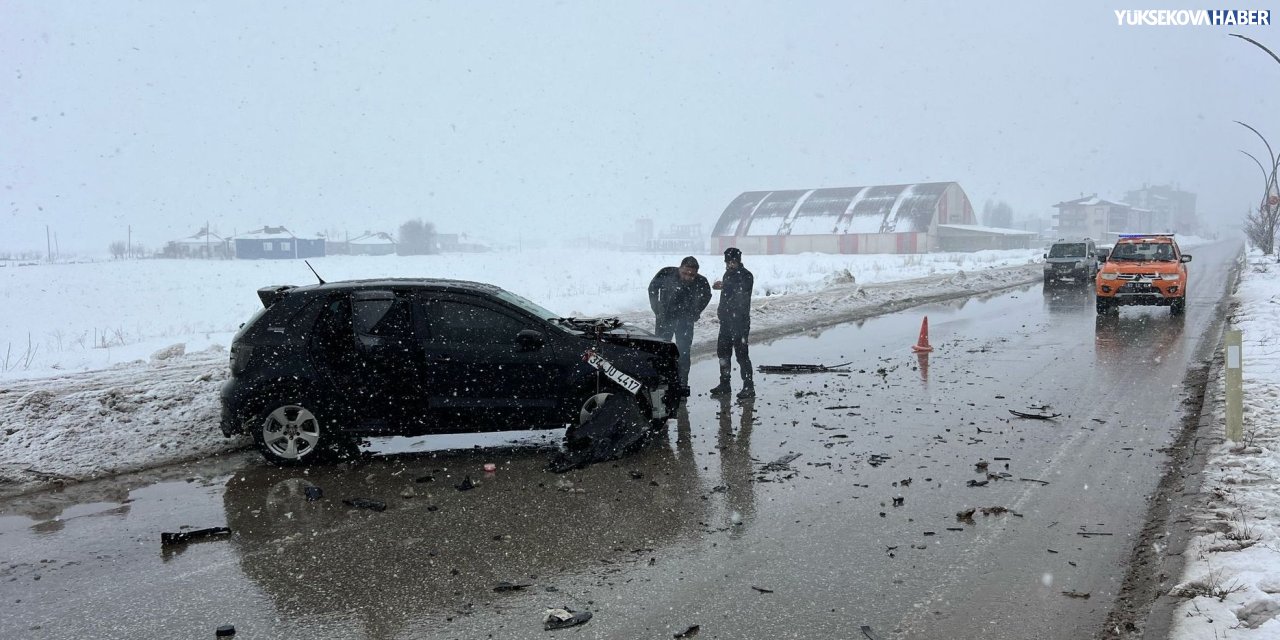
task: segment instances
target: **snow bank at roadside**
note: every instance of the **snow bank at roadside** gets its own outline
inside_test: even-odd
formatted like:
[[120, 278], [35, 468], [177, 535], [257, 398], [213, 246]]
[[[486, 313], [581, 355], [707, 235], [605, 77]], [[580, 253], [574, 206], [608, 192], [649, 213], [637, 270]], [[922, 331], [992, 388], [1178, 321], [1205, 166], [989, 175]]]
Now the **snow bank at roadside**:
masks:
[[1218, 407], [1212, 421], [1214, 436], [1204, 469], [1200, 508], [1194, 517], [1195, 535], [1184, 554], [1186, 563], [1182, 578], [1171, 593], [1189, 598], [1176, 608], [1170, 638], [1175, 640], [1280, 638], [1280, 510], [1280, 263], [1255, 251], [1250, 253], [1235, 297], [1239, 304], [1232, 325], [1243, 334], [1244, 438], [1239, 444], [1225, 440], [1224, 380], [1213, 380], [1206, 403]]

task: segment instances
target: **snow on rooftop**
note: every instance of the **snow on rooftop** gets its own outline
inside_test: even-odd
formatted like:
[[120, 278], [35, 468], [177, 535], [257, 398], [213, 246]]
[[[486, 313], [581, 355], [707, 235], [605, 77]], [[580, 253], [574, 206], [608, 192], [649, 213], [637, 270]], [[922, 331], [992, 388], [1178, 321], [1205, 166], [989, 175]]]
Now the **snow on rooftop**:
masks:
[[1020, 236], [1038, 236], [1038, 232], [1005, 228], [976, 225], [952, 224], [942, 224], [938, 225], [939, 230], [944, 228], [993, 234]]

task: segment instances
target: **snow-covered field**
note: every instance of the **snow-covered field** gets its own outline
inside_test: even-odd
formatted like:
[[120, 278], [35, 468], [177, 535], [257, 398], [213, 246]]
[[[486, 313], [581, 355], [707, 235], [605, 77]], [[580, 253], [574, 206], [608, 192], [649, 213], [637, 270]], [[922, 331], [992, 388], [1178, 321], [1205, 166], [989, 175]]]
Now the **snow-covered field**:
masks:
[[[0, 381], [103, 368], [148, 357], [166, 347], [182, 343], [187, 352], [228, 345], [237, 327], [261, 307], [255, 289], [272, 284], [314, 284], [316, 278], [301, 260], [146, 260], [0, 267]], [[683, 256], [593, 251], [549, 251], [419, 256], [333, 256], [309, 261], [326, 281], [384, 277], [434, 277], [490, 282], [568, 316], [648, 312], [646, 285], [660, 267], [678, 264]], [[837, 282], [865, 284], [1029, 263], [1040, 257], [1042, 249], [949, 254], [848, 256], [822, 254], [747, 256], [746, 265], [755, 274], [756, 297], [811, 292]], [[700, 256], [702, 274], [712, 281], [724, 272], [721, 256]]]

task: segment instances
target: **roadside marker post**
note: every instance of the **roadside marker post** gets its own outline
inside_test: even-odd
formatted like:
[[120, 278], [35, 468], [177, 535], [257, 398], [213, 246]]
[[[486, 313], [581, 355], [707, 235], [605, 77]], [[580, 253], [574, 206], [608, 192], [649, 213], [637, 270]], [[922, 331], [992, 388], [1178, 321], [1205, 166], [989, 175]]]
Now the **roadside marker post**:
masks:
[[1225, 337], [1226, 383], [1226, 437], [1233, 442], [1239, 442], [1243, 438], [1242, 423], [1242, 333], [1238, 330], [1228, 330]]

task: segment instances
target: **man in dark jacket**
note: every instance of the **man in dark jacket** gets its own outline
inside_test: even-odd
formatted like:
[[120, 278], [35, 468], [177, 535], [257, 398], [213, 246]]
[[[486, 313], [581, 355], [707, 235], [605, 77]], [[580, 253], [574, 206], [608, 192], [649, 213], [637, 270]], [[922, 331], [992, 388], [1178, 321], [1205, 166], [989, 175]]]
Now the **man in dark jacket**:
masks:
[[736, 354], [744, 387], [737, 396], [743, 399], [755, 397], [751, 364], [748, 351], [751, 299], [754, 282], [753, 274], [742, 265], [741, 250], [731, 247], [724, 251], [726, 270], [723, 280], [717, 280], [712, 288], [721, 291], [717, 312], [720, 325], [717, 343], [717, 354], [720, 370], [720, 384], [709, 392], [712, 397], [725, 397], [731, 393], [731, 356]]
[[695, 322], [710, 302], [711, 292], [707, 279], [698, 274], [699, 264], [695, 257], [689, 256], [683, 259], [679, 267], [663, 267], [650, 282], [648, 290], [651, 307], [655, 315], [655, 332], [659, 338], [674, 341], [679, 351], [680, 383], [687, 388], [690, 363], [690, 352]]

